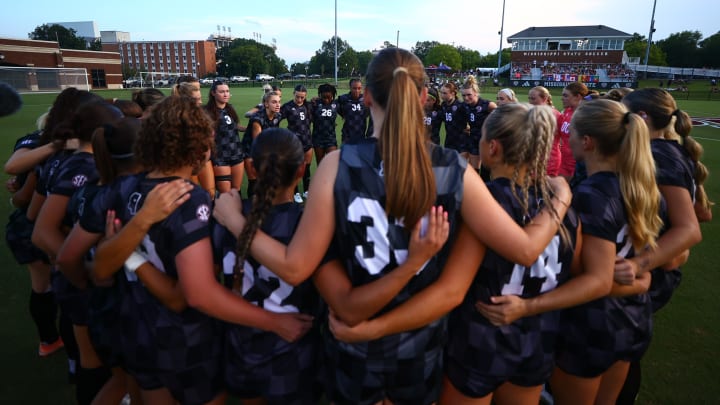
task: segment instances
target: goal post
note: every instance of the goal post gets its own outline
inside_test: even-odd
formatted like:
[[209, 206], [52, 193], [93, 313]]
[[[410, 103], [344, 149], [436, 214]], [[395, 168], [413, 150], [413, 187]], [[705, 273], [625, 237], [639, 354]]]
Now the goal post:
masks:
[[4, 81], [12, 86], [21, 93], [34, 92], [58, 92], [70, 87], [74, 87], [83, 90], [91, 91], [91, 87], [89, 83], [87, 69], [83, 68], [52, 68], [16, 67], [0, 66], [0, 81]]

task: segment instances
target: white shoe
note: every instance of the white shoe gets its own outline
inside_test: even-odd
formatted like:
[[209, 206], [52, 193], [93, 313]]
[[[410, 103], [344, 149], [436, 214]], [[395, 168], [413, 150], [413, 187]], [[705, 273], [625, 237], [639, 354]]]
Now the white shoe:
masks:
[[303, 193], [303, 197], [306, 201], [308, 197], [308, 191], [306, 191]]
[[303, 199], [300, 193], [295, 193], [294, 197], [294, 201], [297, 203], [303, 203]]

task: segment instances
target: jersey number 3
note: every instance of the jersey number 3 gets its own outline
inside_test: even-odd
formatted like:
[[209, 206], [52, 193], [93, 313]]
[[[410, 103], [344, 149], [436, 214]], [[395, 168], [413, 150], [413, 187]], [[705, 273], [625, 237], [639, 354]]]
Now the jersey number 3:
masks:
[[390, 244], [391, 236], [391, 227], [402, 228], [401, 224], [397, 221], [392, 224], [388, 223], [387, 217], [383, 208], [377, 200], [359, 197], [354, 199], [348, 208], [348, 220], [365, 228], [366, 240], [355, 246], [355, 256], [358, 262], [372, 275], [379, 274], [390, 262], [390, 255], [394, 255], [396, 261], [399, 265], [407, 259], [408, 249], [394, 249]]

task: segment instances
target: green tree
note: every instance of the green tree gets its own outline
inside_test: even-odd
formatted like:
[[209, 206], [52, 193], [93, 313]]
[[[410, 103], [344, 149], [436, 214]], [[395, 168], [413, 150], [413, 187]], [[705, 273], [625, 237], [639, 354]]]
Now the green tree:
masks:
[[481, 57], [478, 51], [468, 49], [461, 46], [457, 48], [457, 49], [460, 54], [461, 58], [461, 67], [458, 67], [465, 71], [474, 69], [480, 66]]
[[699, 43], [700, 47], [701, 62], [700, 66], [711, 68], [720, 68], [720, 31], [705, 39]]
[[410, 49], [426, 66], [430, 64], [426, 60], [428, 54], [431, 49], [441, 44], [436, 41], [418, 41], [415, 46]]
[[703, 35], [698, 31], [681, 31], [683, 32], [671, 34], [667, 39], [658, 41], [658, 45], [667, 56], [667, 62], [669, 66], [682, 67], [697, 67], [700, 61], [700, 50], [698, 45]]
[[122, 70], [123, 78], [126, 79], [137, 77], [139, 72], [136, 68], [132, 67], [128, 64], [123, 64], [122, 66]]
[[82, 38], [77, 36], [77, 32], [73, 29], [69, 29], [57, 24], [43, 24], [43, 25], [36, 27], [34, 31], [28, 34], [29, 38], [34, 40], [57, 41], [60, 48], [84, 50], [87, 48], [86, 41]]
[[[635, 32], [632, 39], [625, 41], [624, 48], [629, 57], [639, 57], [641, 63], [644, 63], [646, 50], [647, 50], [647, 39], [643, 36]], [[656, 43], [651, 43], [648, 65], [661, 66], [667, 66], [666, 56], [665, 54]]]
[[357, 66], [358, 74], [364, 76], [366, 73], [368, 64], [369, 64], [373, 57], [373, 53], [367, 49], [366, 51], [358, 52], [357, 54], [358, 64]]
[[[326, 73], [333, 76], [335, 48], [335, 38], [334, 36], [328, 40], [323, 42], [320, 49], [316, 51], [315, 55], [311, 59], [309, 63], [309, 73], [318, 73], [325, 77]], [[338, 58], [339, 60], [348, 49], [352, 49], [348, 43], [337, 36], [337, 47]], [[340, 62], [338, 62], [338, 67], [340, 67]]]
[[264, 58], [263, 54], [256, 45], [250, 44], [246, 44], [235, 47], [232, 47], [229, 53], [228, 60], [233, 72], [238, 75], [245, 75], [252, 78], [259, 73], [268, 73], [269, 69], [269, 62]]
[[237, 38], [227, 47], [221, 48], [216, 51], [216, 58], [220, 72], [225, 75], [245, 75], [249, 77], [253, 77], [259, 73], [264, 73], [276, 76], [279, 74], [288, 72], [288, 68], [286, 62], [277, 56], [275, 47], [261, 43], [255, 40], [243, 38]]
[[357, 70], [358, 64], [358, 58], [357, 54], [353, 48], [349, 47], [338, 59], [339, 76], [345, 77], [349, 77], [351, 73], [353, 73]]
[[[481, 62], [479, 66], [482, 67], [498, 67], [498, 53], [496, 52], [494, 53], [489, 53], [481, 57]], [[511, 59], [511, 48], [503, 48], [502, 51], [502, 61], [503, 65], [510, 63]]]
[[309, 68], [309, 62], [296, 62], [298, 63], [294, 63], [290, 66], [290, 70], [293, 75], [303, 74], [307, 74], [306, 73]]
[[101, 39], [97, 38], [91, 44], [89, 50], [98, 51], [102, 51], [102, 44]]
[[449, 66], [454, 70], [458, 70], [462, 68], [461, 63], [461, 56], [457, 49], [451, 45], [441, 44], [432, 48], [428, 53], [425, 62], [427, 64], [439, 65], [441, 62]]

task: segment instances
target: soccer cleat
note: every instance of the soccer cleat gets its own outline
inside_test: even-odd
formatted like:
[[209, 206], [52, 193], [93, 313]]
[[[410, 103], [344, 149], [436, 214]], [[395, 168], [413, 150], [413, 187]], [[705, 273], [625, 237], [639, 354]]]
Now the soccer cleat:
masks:
[[46, 357], [56, 352], [65, 346], [60, 336], [52, 343], [47, 343], [41, 342], [38, 349], [38, 353], [40, 357]]
[[294, 197], [294, 201], [297, 203], [303, 203], [303, 199], [300, 193], [295, 193]]
[[303, 197], [306, 201], [308, 197], [308, 191], [306, 191], [303, 193]]

